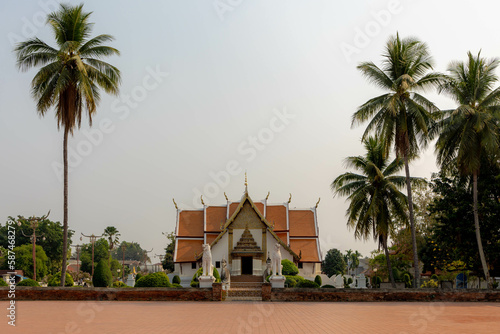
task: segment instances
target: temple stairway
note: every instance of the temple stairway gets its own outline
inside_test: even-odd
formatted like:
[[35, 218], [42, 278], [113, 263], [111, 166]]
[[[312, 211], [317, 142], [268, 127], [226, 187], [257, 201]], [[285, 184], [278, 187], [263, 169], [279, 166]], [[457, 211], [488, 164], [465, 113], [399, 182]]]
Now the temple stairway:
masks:
[[225, 300], [228, 301], [262, 301], [262, 276], [241, 275], [239, 276], [232, 276], [231, 279], [230, 290], [229, 288], [228, 294]]

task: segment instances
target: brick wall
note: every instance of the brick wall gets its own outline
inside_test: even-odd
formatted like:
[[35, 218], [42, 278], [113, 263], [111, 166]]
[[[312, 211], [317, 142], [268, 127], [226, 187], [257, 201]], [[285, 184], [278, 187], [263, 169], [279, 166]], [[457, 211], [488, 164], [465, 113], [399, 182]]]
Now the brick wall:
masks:
[[[453, 291], [436, 289], [402, 290], [384, 290], [376, 289], [372, 290], [360, 289], [308, 289], [288, 288], [286, 289], [271, 289], [270, 296], [270, 300], [275, 301], [319, 301], [340, 302], [344, 301], [355, 302], [399, 301], [417, 301], [421, 302], [436, 301], [459, 302], [500, 302], [500, 291], [482, 290]], [[263, 288], [263, 298], [264, 296], [264, 286]]]

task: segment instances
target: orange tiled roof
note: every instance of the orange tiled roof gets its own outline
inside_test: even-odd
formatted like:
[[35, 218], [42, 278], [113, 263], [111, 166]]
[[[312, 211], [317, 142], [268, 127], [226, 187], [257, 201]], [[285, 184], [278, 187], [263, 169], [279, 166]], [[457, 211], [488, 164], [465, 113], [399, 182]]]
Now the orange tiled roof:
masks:
[[301, 253], [302, 257], [300, 262], [320, 262], [319, 257], [317, 245], [318, 239], [290, 239], [290, 248], [297, 254]]
[[216, 239], [218, 235], [216, 234], [206, 234], [206, 241], [209, 245], [210, 244]]
[[227, 206], [221, 206], [213, 207], [215, 206], [206, 207], [206, 232], [219, 232], [221, 231], [220, 227], [226, 222]]
[[229, 213], [228, 218], [232, 217], [232, 216], [239, 204], [239, 202], [232, 202], [234, 203], [230, 203], [229, 208]]
[[316, 233], [314, 215], [313, 211], [309, 210], [289, 210], [290, 228], [290, 237], [304, 237], [317, 236]]
[[287, 230], [286, 213], [286, 206], [282, 205], [274, 205], [270, 206], [267, 206], [266, 211], [266, 219], [271, 225], [274, 224], [274, 231], [283, 231]]
[[179, 219], [178, 236], [181, 237], [204, 237], [204, 228], [203, 224], [204, 214], [202, 210], [196, 211], [181, 211], [179, 215]]
[[283, 242], [284, 243], [288, 245], [287, 234], [289, 233], [285, 232], [277, 232], [276, 234]]
[[202, 250], [203, 239], [197, 240], [191, 240], [177, 239], [176, 251], [176, 255], [175, 262], [195, 262], [195, 254], [201, 254]]

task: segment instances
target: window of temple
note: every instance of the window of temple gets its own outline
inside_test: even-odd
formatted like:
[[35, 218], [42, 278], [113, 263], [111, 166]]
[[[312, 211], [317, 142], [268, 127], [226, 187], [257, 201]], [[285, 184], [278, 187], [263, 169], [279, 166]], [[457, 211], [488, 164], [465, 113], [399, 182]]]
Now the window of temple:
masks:
[[300, 262], [298, 264], [298, 269], [303, 269], [303, 264], [304, 263]]
[[196, 262], [192, 262], [192, 269], [196, 269]]
[[221, 262], [220, 261], [216, 261], [216, 266], [215, 264], [216, 268], [220, 268], [221, 264]]

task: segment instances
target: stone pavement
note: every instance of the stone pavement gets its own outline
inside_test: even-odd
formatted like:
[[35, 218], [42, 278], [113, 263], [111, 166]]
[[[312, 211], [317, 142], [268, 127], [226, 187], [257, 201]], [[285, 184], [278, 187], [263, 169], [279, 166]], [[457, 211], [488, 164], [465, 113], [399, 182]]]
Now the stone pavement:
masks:
[[500, 304], [492, 303], [419, 303], [389, 302], [378, 303], [278, 302], [112, 302], [78, 301], [17, 301], [16, 306], [16, 328], [7, 324], [7, 312], [8, 302], [2, 301], [0, 305], [1, 312], [0, 333], [58, 334], [63, 333], [188, 333], [214, 333], [218, 334], [233, 333], [343, 333], [355, 334], [394, 333], [400, 334], [411, 333], [500, 333]]

